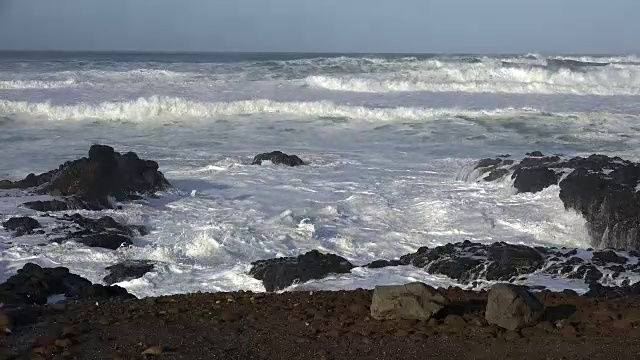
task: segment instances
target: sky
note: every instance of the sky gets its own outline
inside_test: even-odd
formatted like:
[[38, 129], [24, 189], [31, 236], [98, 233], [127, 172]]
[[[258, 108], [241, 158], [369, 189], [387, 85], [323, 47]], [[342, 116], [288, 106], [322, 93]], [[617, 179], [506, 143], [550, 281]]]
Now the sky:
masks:
[[592, 54], [613, 53], [640, 54], [640, 0], [380, 0], [0, 0], [0, 50], [68, 50], [189, 51], [361, 52], [440, 53], [587, 53]]

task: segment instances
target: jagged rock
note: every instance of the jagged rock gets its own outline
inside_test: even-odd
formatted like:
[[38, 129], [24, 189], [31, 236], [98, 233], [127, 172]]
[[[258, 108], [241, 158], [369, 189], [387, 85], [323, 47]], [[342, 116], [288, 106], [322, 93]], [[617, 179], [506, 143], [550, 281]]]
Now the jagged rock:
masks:
[[408, 263], [403, 263], [402, 261], [398, 260], [376, 260], [364, 266], [368, 268], [375, 269], [387, 267], [393, 267], [397, 266], [408, 265]]
[[103, 145], [92, 145], [89, 151], [89, 157], [67, 162], [62, 165], [57, 169], [38, 175], [30, 174], [24, 179], [16, 182], [2, 181], [2, 188], [18, 188], [22, 189], [33, 188], [36, 193], [56, 196], [71, 197], [67, 200], [56, 200], [52, 202], [32, 202], [25, 206], [43, 211], [54, 211], [74, 209], [86, 209], [95, 210], [112, 207], [108, 197], [113, 197], [118, 200], [133, 199], [138, 198], [138, 194], [145, 194], [167, 189], [170, 185], [158, 169], [158, 165], [155, 161], [142, 160], [133, 152], [122, 154], [115, 152], [113, 148]]
[[623, 264], [627, 263], [628, 259], [626, 257], [620, 256], [615, 252], [611, 250], [603, 251], [594, 252], [592, 257], [592, 261], [599, 265], [603, 265], [608, 263], [619, 264]]
[[509, 280], [518, 275], [531, 273], [541, 268], [544, 263], [544, 258], [537, 250], [523, 245], [515, 245], [502, 242], [490, 245], [488, 250], [489, 254], [489, 260], [494, 262], [487, 267], [486, 280]]
[[153, 270], [154, 266], [153, 262], [144, 260], [129, 260], [108, 267], [105, 269], [109, 271], [109, 274], [104, 277], [104, 282], [109, 285], [125, 281], [136, 279]]
[[262, 281], [267, 291], [274, 291], [283, 289], [297, 282], [302, 283], [314, 279], [321, 279], [332, 273], [349, 273], [354, 266], [347, 260], [339, 256], [332, 254], [323, 254], [315, 250], [313, 250], [295, 258], [292, 257], [263, 260], [253, 262], [249, 274], [255, 278]]
[[376, 286], [374, 290], [370, 309], [372, 318], [379, 320], [391, 320], [395, 319], [418, 320], [427, 320], [441, 311], [446, 306], [450, 303], [448, 299], [434, 288], [423, 283], [417, 282], [404, 285]]
[[289, 155], [284, 153], [280, 151], [275, 151], [268, 153], [263, 153], [255, 156], [253, 160], [252, 165], [261, 165], [263, 161], [269, 161], [275, 165], [283, 164], [289, 166], [300, 166], [305, 164], [298, 156], [294, 155]]
[[560, 176], [550, 169], [542, 167], [543, 168], [520, 168], [515, 171], [511, 177], [515, 179], [514, 186], [517, 189], [518, 193], [535, 193], [541, 191], [550, 186], [558, 183]]
[[508, 284], [497, 284], [492, 286], [489, 292], [485, 317], [489, 324], [495, 324], [505, 329], [513, 331], [529, 326], [534, 325], [542, 315], [544, 311], [544, 307], [540, 301], [524, 287]]
[[11, 305], [46, 304], [48, 296], [63, 294], [68, 298], [74, 298], [89, 299], [98, 298], [102, 299], [115, 297], [120, 298], [134, 298], [125, 289], [115, 286], [104, 286], [95, 284], [77, 275], [70, 273], [68, 269], [63, 267], [53, 268], [44, 268], [32, 263], [28, 263], [14, 275], [0, 285], [0, 303]]
[[598, 297], [615, 298], [640, 295], [640, 282], [631, 285], [619, 286], [607, 287], [609, 286], [604, 286], [598, 283], [591, 283], [589, 286], [589, 291], [584, 296], [591, 297]]
[[2, 226], [8, 231], [14, 231], [16, 236], [20, 236], [30, 234], [32, 234], [35, 229], [41, 228], [40, 223], [36, 220], [32, 218], [28, 217], [14, 217], [2, 223]]
[[474, 168], [482, 175], [481, 179], [487, 181], [495, 181], [511, 173], [514, 180], [514, 185], [518, 192], [537, 192], [557, 183], [560, 187], [560, 198], [567, 209], [572, 209], [581, 213], [587, 221], [588, 230], [595, 246], [599, 248], [608, 248], [629, 250], [640, 249], [640, 193], [636, 190], [640, 184], [640, 164], [624, 160], [618, 157], [594, 154], [587, 157], [575, 157], [565, 161], [558, 156], [544, 156], [539, 152], [535, 152], [515, 164], [508, 163], [502, 159], [481, 159]]
[[86, 218], [76, 213], [71, 215], [64, 215], [59, 219], [65, 221], [72, 222], [74, 226], [67, 235], [53, 240], [59, 242], [70, 240], [78, 242], [90, 247], [100, 247], [114, 250], [124, 246], [129, 246], [133, 244], [133, 237], [137, 235], [145, 235], [147, 232], [143, 226], [131, 225], [124, 225], [119, 223], [112, 218], [107, 216], [96, 219]]
[[21, 205], [30, 209], [42, 212], [50, 212], [74, 210], [89, 210], [98, 211], [106, 208], [104, 205], [94, 201], [85, 201], [76, 197], [68, 197], [61, 200], [59, 199], [40, 201], [42, 200], [24, 203]]

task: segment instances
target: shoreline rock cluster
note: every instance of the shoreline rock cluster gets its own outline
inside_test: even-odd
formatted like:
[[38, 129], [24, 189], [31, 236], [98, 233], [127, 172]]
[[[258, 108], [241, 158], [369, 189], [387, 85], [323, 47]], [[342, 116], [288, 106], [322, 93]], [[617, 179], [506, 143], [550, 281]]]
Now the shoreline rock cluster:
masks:
[[593, 240], [594, 247], [630, 250], [640, 250], [640, 194], [637, 189], [640, 184], [640, 164], [620, 158], [594, 154], [587, 157], [574, 157], [566, 160], [557, 155], [545, 156], [538, 151], [529, 154], [519, 162], [503, 157], [481, 160], [474, 166], [483, 181], [495, 181], [510, 176], [518, 193], [534, 193], [557, 184], [560, 189], [559, 196], [567, 210], [578, 211], [587, 221], [589, 233]]

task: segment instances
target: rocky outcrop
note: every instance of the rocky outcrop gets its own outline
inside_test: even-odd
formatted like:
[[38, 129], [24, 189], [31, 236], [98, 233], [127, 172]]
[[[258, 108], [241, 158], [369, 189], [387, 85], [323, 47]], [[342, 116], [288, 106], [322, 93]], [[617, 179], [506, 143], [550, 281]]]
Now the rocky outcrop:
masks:
[[269, 161], [275, 165], [281, 165], [279, 164], [290, 166], [298, 166], [305, 165], [304, 161], [295, 155], [289, 155], [284, 153], [280, 151], [274, 151], [269, 153], [263, 153], [255, 156], [253, 160], [252, 165], [261, 165], [263, 161]]
[[434, 288], [423, 283], [417, 282], [404, 285], [378, 286], [374, 290], [370, 307], [371, 317], [377, 320], [427, 320], [444, 309], [450, 302], [447, 298]]
[[544, 156], [539, 151], [530, 154], [518, 163], [501, 158], [480, 160], [474, 167], [482, 180], [493, 181], [511, 174], [517, 192], [537, 192], [553, 185], [560, 185], [560, 198], [564, 204], [565, 208], [577, 211], [583, 215], [587, 221], [589, 233], [596, 247], [632, 250], [640, 250], [640, 195], [637, 190], [640, 180], [640, 164], [624, 160], [620, 158], [594, 154], [588, 157], [575, 157], [567, 160], [556, 156]]
[[144, 235], [148, 232], [143, 226], [131, 225], [124, 225], [119, 223], [112, 218], [107, 216], [96, 219], [87, 218], [75, 213], [71, 215], [65, 215], [59, 218], [69, 224], [57, 230], [68, 232], [63, 236], [54, 238], [53, 241], [59, 242], [70, 241], [75, 241], [90, 247], [100, 247], [114, 250], [124, 246], [129, 246], [133, 244], [133, 236]]
[[255, 278], [262, 281], [267, 291], [274, 291], [283, 289], [297, 282], [302, 283], [314, 279], [321, 279], [332, 273], [349, 273], [354, 266], [347, 260], [339, 256], [332, 254], [323, 254], [315, 250], [313, 250], [295, 258], [291, 257], [262, 260], [253, 262], [249, 274]]
[[129, 260], [108, 267], [105, 269], [109, 271], [109, 274], [104, 277], [104, 282], [109, 285], [125, 281], [127, 281], [139, 278], [143, 276], [147, 273], [153, 271], [154, 267], [153, 262], [145, 260]]
[[147, 194], [167, 189], [170, 185], [158, 168], [158, 164], [153, 161], [140, 159], [137, 154], [131, 152], [123, 154], [114, 151], [112, 147], [101, 145], [92, 145], [89, 151], [88, 157], [64, 163], [57, 169], [38, 175], [30, 174], [23, 180], [12, 182], [7, 180], [0, 182], [0, 188], [7, 189], [15, 188], [22, 189], [32, 188], [35, 193], [62, 197], [67, 200], [58, 199], [53, 201], [37, 202], [28, 203], [24, 206], [43, 211], [51, 211], [75, 209], [79, 208], [93, 210], [113, 207], [109, 199], [111, 196], [117, 200], [137, 199], [142, 194]]
[[8, 231], [13, 231], [16, 236], [21, 236], [30, 234], [34, 233], [34, 230], [42, 227], [38, 221], [32, 218], [28, 217], [14, 217], [2, 223], [3, 228]]
[[606, 285], [617, 285], [635, 280], [640, 272], [640, 265], [629, 259], [637, 257], [635, 253], [626, 253], [628, 258], [611, 250], [593, 252], [583, 250], [580, 258], [577, 250], [533, 247], [503, 243], [483, 244], [466, 241], [461, 243], [449, 244], [433, 248], [423, 247], [414, 253], [404, 255], [398, 260], [378, 260], [365, 266], [371, 268], [380, 268], [388, 266], [402, 266], [411, 265], [424, 269], [427, 273], [447, 276], [466, 286], [481, 287], [487, 281], [498, 281], [514, 283], [522, 280], [533, 274], [544, 276], [583, 280], [587, 284], [599, 283]]
[[526, 327], [534, 325], [540, 318], [543, 315], [544, 307], [540, 301], [524, 287], [507, 284], [496, 284], [491, 287], [488, 296], [485, 317], [488, 323], [497, 325], [505, 329], [514, 331]]
[[88, 280], [77, 275], [70, 273], [68, 269], [63, 267], [53, 268], [43, 268], [35, 264], [28, 263], [14, 275], [0, 285], [0, 303], [7, 305], [26, 305], [35, 304], [42, 305], [47, 303], [48, 297], [55, 295], [63, 295], [68, 298], [75, 299], [135, 298], [124, 289], [116, 286], [104, 286], [97, 284], [93, 284]]

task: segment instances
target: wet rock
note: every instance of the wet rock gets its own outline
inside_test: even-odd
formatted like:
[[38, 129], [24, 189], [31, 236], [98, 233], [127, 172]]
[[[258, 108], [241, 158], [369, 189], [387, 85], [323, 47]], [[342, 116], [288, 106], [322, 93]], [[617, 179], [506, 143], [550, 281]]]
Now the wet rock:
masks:
[[396, 266], [409, 265], [399, 260], [376, 260], [364, 266], [368, 268], [375, 269], [387, 267], [394, 267]]
[[323, 254], [313, 249], [312, 251], [294, 258], [293, 257], [264, 260], [253, 262], [249, 274], [255, 278], [262, 281], [267, 291], [274, 291], [283, 289], [297, 282], [302, 283], [314, 279], [321, 279], [332, 273], [349, 273], [354, 266], [347, 260], [339, 256], [332, 254]]
[[114, 250], [124, 246], [129, 246], [133, 244], [133, 237], [137, 235], [145, 235], [147, 232], [144, 226], [120, 224], [112, 218], [107, 216], [96, 219], [87, 218], [77, 214], [65, 215], [58, 219], [73, 223], [72, 227], [68, 227], [69, 233], [65, 236], [57, 238], [53, 241], [60, 242], [70, 240], [78, 242], [90, 247], [100, 247]]
[[21, 305], [36, 304], [41, 305], [46, 304], [48, 296], [63, 294], [68, 298], [80, 298], [84, 299], [95, 298], [103, 299], [116, 297], [121, 298], [133, 298], [125, 289], [115, 286], [106, 287], [101, 285], [93, 284], [89, 281], [77, 275], [70, 273], [68, 269], [63, 267], [53, 268], [44, 268], [32, 263], [28, 263], [14, 275], [0, 285], [0, 302], [6, 304]]
[[544, 307], [540, 301], [524, 287], [508, 284], [497, 284], [492, 286], [489, 292], [485, 316], [486, 319], [489, 324], [495, 324], [505, 329], [514, 331], [525, 327], [534, 325], [544, 313]]
[[63, 164], [57, 169], [39, 175], [29, 174], [25, 179], [15, 182], [3, 182], [3, 188], [18, 188], [22, 189], [33, 188], [36, 193], [71, 198], [62, 200], [29, 203], [24, 205], [42, 211], [56, 211], [74, 209], [88, 209], [95, 210], [99, 207], [108, 208], [112, 207], [109, 197], [119, 200], [135, 199], [140, 194], [147, 194], [166, 189], [171, 186], [158, 169], [158, 164], [153, 161], [140, 159], [134, 152], [122, 154], [115, 152], [113, 148], [105, 145], [92, 145], [89, 151], [89, 157], [67, 162]]
[[41, 228], [40, 223], [36, 220], [32, 218], [28, 217], [14, 217], [2, 223], [2, 226], [8, 231], [13, 231], [15, 234], [15, 236], [21, 236], [33, 233], [35, 229]]
[[104, 277], [104, 282], [109, 285], [125, 281], [136, 279], [153, 270], [154, 266], [153, 262], [145, 260], [129, 260], [105, 268], [111, 273]]
[[619, 255], [615, 252], [611, 250], [602, 251], [594, 252], [592, 257], [592, 261], [597, 264], [602, 265], [609, 263], [618, 264], [625, 264], [629, 260], [625, 257]]
[[449, 300], [442, 294], [432, 287], [422, 283], [415, 282], [404, 285], [378, 286], [374, 289], [371, 306], [371, 317], [377, 320], [390, 320], [394, 319], [417, 320], [427, 320], [441, 311], [445, 306], [449, 304]]
[[492, 244], [488, 249], [489, 255], [489, 260], [494, 262], [487, 267], [486, 279], [491, 280], [508, 280], [518, 275], [531, 273], [541, 268], [544, 263], [544, 257], [535, 249], [521, 245], [514, 245], [501, 242]]
[[269, 161], [275, 165], [281, 165], [279, 164], [290, 166], [300, 166], [305, 164], [298, 156], [294, 155], [289, 155], [284, 153], [280, 151], [274, 151], [269, 153], [264, 153], [256, 155], [253, 160], [252, 165], [261, 165], [263, 161]]
[[517, 189], [518, 193], [535, 193], [543, 190], [550, 186], [558, 183], [560, 176], [559, 174], [552, 170], [544, 167], [538, 168], [520, 168], [515, 171], [511, 177], [515, 179], [514, 186]]
[[85, 201], [76, 197], [68, 197], [61, 200], [59, 199], [41, 201], [41, 200], [23, 203], [22, 206], [34, 210], [42, 212], [52, 212], [74, 210], [87, 210], [98, 211], [107, 208], [104, 205], [97, 202]]
[[532, 152], [526, 153], [526, 156], [533, 157], [542, 157], [544, 156], [542, 152], [538, 151], [534, 151]]

